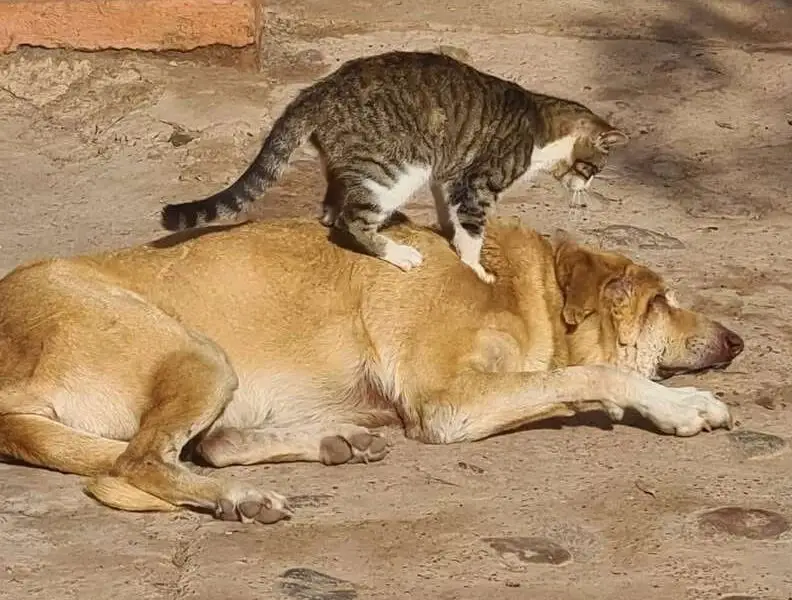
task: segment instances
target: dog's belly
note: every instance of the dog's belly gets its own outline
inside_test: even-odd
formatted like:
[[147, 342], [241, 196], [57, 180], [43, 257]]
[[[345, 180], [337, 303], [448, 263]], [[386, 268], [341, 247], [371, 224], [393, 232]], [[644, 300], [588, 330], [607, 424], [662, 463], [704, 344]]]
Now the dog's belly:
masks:
[[275, 372], [259, 371], [239, 373], [240, 385], [224, 412], [217, 420], [213, 429], [229, 427], [243, 429], [287, 428], [314, 423], [343, 422], [371, 426], [391, 424], [399, 421], [396, 411], [367, 385], [350, 374], [346, 378], [343, 373], [331, 378], [324, 374], [314, 374], [282, 370]]
[[139, 417], [130, 405], [119, 400], [118, 390], [109, 385], [98, 380], [91, 381], [81, 378], [79, 385], [71, 386], [66, 385], [54, 392], [49, 400], [56, 420], [67, 426], [83, 432], [106, 438], [127, 441], [136, 434], [139, 424]]

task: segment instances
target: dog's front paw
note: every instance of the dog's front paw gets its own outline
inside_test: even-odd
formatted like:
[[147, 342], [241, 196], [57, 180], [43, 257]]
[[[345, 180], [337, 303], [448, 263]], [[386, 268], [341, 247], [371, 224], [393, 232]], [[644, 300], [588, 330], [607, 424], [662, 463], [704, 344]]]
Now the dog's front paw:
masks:
[[691, 436], [703, 431], [708, 431], [719, 428], [731, 429], [733, 425], [733, 420], [729, 407], [710, 392], [691, 387], [682, 388], [667, 388], [669, 405], [653, 416], [652, 420], [663, 432], [680, 436]]

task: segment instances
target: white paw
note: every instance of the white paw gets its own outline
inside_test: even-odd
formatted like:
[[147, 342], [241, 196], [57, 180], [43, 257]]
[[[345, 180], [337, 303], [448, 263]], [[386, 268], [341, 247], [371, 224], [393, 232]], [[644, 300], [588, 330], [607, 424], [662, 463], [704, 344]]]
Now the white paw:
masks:
[[666, 409], [652, 419], [662, 431], [680, 436], [691, 436], [703, 431], [708, 431], [718, 428], [732, 429], [733, 425], [733, 420], [728, 406], [709, 392], [690, 387], [682, 388], [666, 388], [669, 393], [668, 399], [672, 402]]
[[496, 278], [495, 276], [484, 269], [482, 265], [478, 264], [469, 264], [470, 268], [475, 272], [479, 279], [483, 281], [484, 283], [491, 284], [495, 282]]
[[409, 270], [420, 265], [423, 260], [421, 253], [413, 247], [389, 242], [382, 258], [386, 261], [405, 271]]

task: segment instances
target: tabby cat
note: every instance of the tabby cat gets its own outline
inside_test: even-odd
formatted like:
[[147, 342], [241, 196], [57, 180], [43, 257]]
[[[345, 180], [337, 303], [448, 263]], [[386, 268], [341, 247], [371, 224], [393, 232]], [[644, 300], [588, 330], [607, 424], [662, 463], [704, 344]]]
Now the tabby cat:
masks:
[[363, 250], [406, 271], [421, 264], [422, 256], [414, 247], [398, 244], [378, 231], [388, 217], [428, 183], [434, 197], [440, 225], [449, 236], [460, 259], [487, 283], [495, 279], [479, 263], [486, 221], [501, 193], [519, 178], [546, 170], [574, 194], [583, 192], [603, 167], [610, 149], [627, 143], [627, 136], [578, 103], [528, 91], [518, 85], [480, 71], [447, 55], [421, 52], [392, 52], [350, 60], [326, 77], [301, 91], [276, 121], [254, 161], [235, 183], [204, 200], [164, 206], [161, 224], [171, 232], [239, 214], [278, 179], [294, 151], [308, 140], [317, 148], [327, 181], [321, 221], [346, 231]]

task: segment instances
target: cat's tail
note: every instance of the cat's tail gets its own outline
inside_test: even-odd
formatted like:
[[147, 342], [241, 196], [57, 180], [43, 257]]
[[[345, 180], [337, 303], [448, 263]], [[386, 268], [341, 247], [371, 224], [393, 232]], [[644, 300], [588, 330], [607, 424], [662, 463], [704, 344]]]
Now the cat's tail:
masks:
[[287, 165], [293, 152], [308, 140], [314, 129], [314, 113], [304, 94], [300, 96], [284, 112], [276, 121], [253, 162], [238, 179], [224, 190], [205, 199], [177, 204], [168, 204], [161, 210], [161, 225], [169, 231], [179, 231], [214, 221], [219, 218], [234, 218], [276, 182]]

